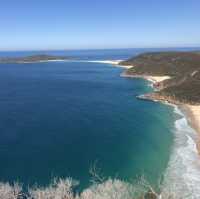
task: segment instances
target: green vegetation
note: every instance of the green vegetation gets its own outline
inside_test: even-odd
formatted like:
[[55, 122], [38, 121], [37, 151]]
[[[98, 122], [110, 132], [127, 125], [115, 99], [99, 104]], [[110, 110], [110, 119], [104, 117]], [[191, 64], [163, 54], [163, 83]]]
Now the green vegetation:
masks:
[[51, 61], [68, 60], [69, 58], [70, 57], [60, 56], [55, 56], [42, 54], [40, 55], [35, 55], [23, 57], [0, 57], [0, 63], [27, 63], [40, 62]]
[[200, 52], [156, 52], [152, 53], [146, 53], [122, 62], [119, 64], [124, 65], [131, 65], [135, 66], [124, 73], [129, 76], [149, 76], [147, 75], [154, 76], [171, 76], [171, 79], [163, 81], [159, 86], [155, 96], [164, 98], [178, 102], [193, 104], [200, 104]]

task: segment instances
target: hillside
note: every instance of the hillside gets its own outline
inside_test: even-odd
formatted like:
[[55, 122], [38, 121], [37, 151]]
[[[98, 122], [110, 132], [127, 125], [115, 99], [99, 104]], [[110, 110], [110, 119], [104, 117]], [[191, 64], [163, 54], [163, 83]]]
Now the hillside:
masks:
[[125, 73], [125, 75], [132, 76], [170, 76], [171, 79], [161, 82], [157, 88], [159, 90], [147, 97], [171, 101], [181, 102], [185, 103], [194, 104], [200, 104], [200, 52], [156, 52], [154, 53], [148, 53], [142, 54], [136, 57], [134, 57], [126, 61], [121, 62], [120, 65], [132, 65], [135, 67], [128, 69]]

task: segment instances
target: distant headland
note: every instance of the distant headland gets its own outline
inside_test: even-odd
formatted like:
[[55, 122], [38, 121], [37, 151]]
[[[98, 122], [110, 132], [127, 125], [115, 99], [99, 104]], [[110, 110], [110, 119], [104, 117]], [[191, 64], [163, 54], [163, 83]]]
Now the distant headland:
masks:
[[71, 58], [64, 56], [47, 55], [45, 54], [38, 54], [40, 55], [36, 55], [21, 57], [0, 57], [0, 64], [15, 63], [33, 63], [40, 62], [57, 61], [63, 61], [68, 60]]

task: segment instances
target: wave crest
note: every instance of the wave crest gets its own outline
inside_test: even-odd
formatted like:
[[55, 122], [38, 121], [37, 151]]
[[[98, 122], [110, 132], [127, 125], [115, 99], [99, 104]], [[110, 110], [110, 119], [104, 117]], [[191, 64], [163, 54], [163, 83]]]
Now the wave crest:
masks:
[[175, 106], [174, 111], [180, 118], [175, 121], [175, 129], [174, 134], [175, 136], [174, 145], [168, 168], [165, 175], [163, 187], [163, 194], [168, 193], [174, 193], [179, 198], [196, 199], [200, 199], [200, 164], [198, 152], [196, 142], [197, 138], [197, 134], [189, 125], [184, 115], [179, 108]]

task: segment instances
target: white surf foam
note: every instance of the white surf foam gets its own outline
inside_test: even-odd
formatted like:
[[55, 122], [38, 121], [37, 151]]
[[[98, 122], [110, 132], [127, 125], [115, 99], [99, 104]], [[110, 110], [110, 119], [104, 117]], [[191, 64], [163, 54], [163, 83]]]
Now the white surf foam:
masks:
[[170, 193], [176, 197], [174, 198], [193, 199], [200, 199], [200, 158], [198, 154], [197, 146], [195, 141], [197, 141], [197, 133], [189, 126], [187, 121], [183, 113], [175, 105], [174, 112], [181, 117], [175, 121], [175, 131], [174, 129], [175, 137], [174, 144], [171, 157], [169, 163], [164, 179], [163, 190], [162, 189], [163, 194], [161, 195], [165, 195]]

